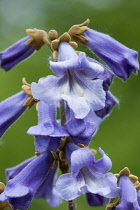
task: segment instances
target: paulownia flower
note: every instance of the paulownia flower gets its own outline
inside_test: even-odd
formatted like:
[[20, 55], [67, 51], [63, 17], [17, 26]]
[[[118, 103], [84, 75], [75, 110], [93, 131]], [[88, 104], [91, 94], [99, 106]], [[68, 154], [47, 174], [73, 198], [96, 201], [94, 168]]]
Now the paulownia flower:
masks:
[[138, 55], [137, 51], [135, 51], [127, 47], [114, 39], [110, 36], [106, 34], [96, 31], [87, 27], [89, 20], [88, 20], [83, 23], [79, 25], [75, 25], [70, 28], [69, 33], [73, 39], [79, 41], [84, 44], [88, 46], [90, 50], [107, 64], [114, 73], [115, 75], [119, 77], [125, 81], [126, 79], [130, 77], [131, 73], [137, 74], [137, 70], [139, 69], [138, 56]]
[[67, 136], [69, 135], [65, 128], [60, 126], [56, 121], [56, 109], [54, 105], [49, 105], [42, 101], [40, 101], [38, 108], [38, 125], [30, 127], [28, 131], [26, 132], [29, 134], [35, 136], [35, 147], [37, 152], [42, 153], [46, 152], [47, 150], [52, 151], [56, 151], [60, 143], [61, 137]]
[[0, 196], [0, 201], [4, 201], [8, 200], [14, 209], [19, 209], [24, 210], [28, 209], [29, 206], [37, 191], [41, 185], [47, 178], [48, 175], [51, 169], [50, 169], [53, 159], [53, 158], [50, 152], [47, 152], [47, 153], [37, 156], [33, 158], [29, 159], [18, 166], [15, 167], [7, 170], [7, 179], [8, 181], [4, 191]]
[[71, 143], [67, 143], [65, 148], [66, 156], [69, 165], [71, 170], [71, 173], [67, 173], [60, 176], [56, 183], [56, 187], [57, 191], [61, 198], [68, 201], [68, 200], [72, 200], [76, 198], [82, 194], [83, 193], [87, 193], [89, 192], [94, 194], [98, 194], [107, 198], [113, 198], [117, 196], [118, 195], [117, 180], [115, 176], [111, 173], [107, 173], [107, 171], [111, 168], [112, 164], [111, 161], [107, 155], [105, 155], [104, 151], [100, 149], [99, 150], [102, 155], [101, 159], [95, 161], [94, 156], [94, 154], [88, 149], [84, 148], [80, 148], [77, 146]]
[[69, 43], [65, 42], [60, 42], [58, 49], [58, 62], [54, 62], [50, 61], [50, 66], [53, 71], [56, 75], [56, 76], [51, 75], [41, 79], [36, 83], [32, 83], [31, 86], [32, 93], [34, 98], [41, 100], [49, 104], [55, 104], [61, 100], [66, 101], [69, 107], [73, 111], [76, 118], [82, 119], [87, 116], [90, 110], [96, 111], [102, 109], [105, 105], [105, 92], [103, 89], [103, 80], [96, 78], [104, 72], [104, 68], [99, 64], [95, 62], [90, 62], [86, 56], [84, 52], [79, 55], [77, 55], [74, 49], [70, 45]]
[[2, 137], [2, 136], [11, 125], [23, 114], [27, 107], [23, 106], [24, 103], [28, 97], [28, 95], [23, 91], [20, 92], [8, 98], [0, 103], [0, 137]]

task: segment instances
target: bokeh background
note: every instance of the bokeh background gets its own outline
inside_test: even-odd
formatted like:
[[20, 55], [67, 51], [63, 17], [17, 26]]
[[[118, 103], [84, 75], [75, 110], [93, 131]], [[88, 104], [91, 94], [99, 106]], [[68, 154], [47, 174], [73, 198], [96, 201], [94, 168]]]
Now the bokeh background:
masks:
[[[89, 27], [108, 34], [127, 46], [140, 52], [140, 0], [134, 0], [64, 0], [23, 0], [0, 0], [0, 52], [21, 38], [26, 36], [25, 29], [30, 28], [36, 28], [43, 29], [47, 31], [51, 29], [56, 29], [60, 35], [68, 30], [72, 25], [81, 23], [88, 18], [91, 20]], [[109, 155], [113, 163], [112, 172], [117, 173], [127, 165], [133, 174], [140, 176], [140, 166], [139, 162], [140, 156], [139, 148], [140, 142], [140, 75], [137, 76], [133, 75], [125, 83], [116, 77], [111, 88], [112, 93], [119, 99], [120, 103], [114, 109], [110, 117], [105, 120], [100, 127], [97, 134], [93, 139], [91, 146], [97, 149], [100, 147]], [[34, 155], [33, 137], [25, 133], [29, 127], [37, 124], [37, 117], [35, 107], [28, 111], [9, 129], [0, 141], [0, 181], [5, 182], [5, 176], [4, 172], [5, 168], [13, 167], [28, 158]], [[2, 70], [0, 72], [0, 101], [1, 101], [21, 90], [21, 80], [24, 76], [30, 84], [33, 81], [37, 82], [39, 78], [51, 73], [48, 62], [51, 58], [51, 52], [44, 46], [42, 49], [29, 59], [17, 66], [7, 73]], [[40, 210], [53, 209], [43, 200], [39, 199], [33, 201], [28, 210]], [[85, 198], [81, 196], [78, 200], [77, 206], [79, 210], [93, 209], [86, 204]], [[93, 57], [92, 53], [83, 45], [79, 45], [79, 50], [85, 51], [88, 55]], [[66, 202], [62, 201], [61, 206], [55, 209], [61, 210], [68, 208]], [[101, 210], [105, 207], [93, 208]]]

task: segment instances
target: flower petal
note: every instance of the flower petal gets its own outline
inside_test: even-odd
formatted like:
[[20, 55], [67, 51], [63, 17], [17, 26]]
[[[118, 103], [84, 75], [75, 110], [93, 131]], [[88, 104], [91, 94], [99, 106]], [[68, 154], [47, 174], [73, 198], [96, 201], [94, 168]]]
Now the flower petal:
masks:
[[40, 100], [41, 100], [47, 103], [48, 104], [54, 104], [61, 100], [61, 92], [60, 88], [62, 87], [65, 82], [65, 81], [62, 77], [58, 77], [51, 75], [50, 75], [45, 78], [43, 78], [39, 79], [38, 83], [34, 83], [34, 81], [31, 85], [31, 90], [34, 98]]
[[[94, 163], [94, 154], [88, 149], [84, 148], [80, 148], [72, 152], [71, 157], [71, 168], [72, 174], [73, 172], [76, 176], [79, 173], [80, 169], [84, 167], [92, 164], [93, 161]], [[68, 147], [72, 146], [69, 144], [67, 144], [66, 147], [66, 152], [68, 149]], [[66, 155], [67, 157], [67, 152]], [[67, 158], [68, 160], [68, 157]]]
[[49, 204], [51, 206], [59, 206], [60, 204], [60, 198], [55, 188], [54, 189], [54, 184], [56, 177], [56, 173], [58, 166], [56, 165], [54, 169], [51, 169], [47, 176], [40, 186], [35, 195], [35, 198], [42, 198], [46, 199], [46, 200]]
[[66, 174], [64, 174], [59, 177], [56, 183], [56, 189], [58, 193], [61, 198], [67, 201], [72, 200], [76, 198], [82, 194], [82, 192], [80, 192], [78, 184], [76, 178], [72, 175], [74, 174], [68, 173]]
[[104, 118], [105, 117], [111, 112], [113, 108], [116, 104], [117, 103], [119, 102], [116, 97], [115, 97], [111, 94], [112, 93], [108, 91], [107, 93], [106, 91], [106, 96], [105, 107], [103, 109], [96, 111], [95, 110], [96, 115], [100, 117], [100, 118]]
[[98, 194], [88, 193], [86, 193], [85, 197], [86, 195], [86, 198], [88, 205], [93, 206], [103, 206], [104, 204], [107, 200], [108, 199]]
[[111, 169], [112, 165], [112, 163], [110, 159], [104, 152], [101, 148], [99, 148], [99, 152], [102, 154], [102, 158], [99, 159], [94, 162], [94, 164], [92, 164], [92, 165], [95, 171], [96, 169], [96, 172], [103, 173], [105, 173]]
[[57, 137], [43, 136], [35, 136], [35, 140], [34, 142], [36, 151], [42, 154], [46, 152], [47, 151], [52, 151], [56, 152], [57, 149], [60, 143], [61, 137]]

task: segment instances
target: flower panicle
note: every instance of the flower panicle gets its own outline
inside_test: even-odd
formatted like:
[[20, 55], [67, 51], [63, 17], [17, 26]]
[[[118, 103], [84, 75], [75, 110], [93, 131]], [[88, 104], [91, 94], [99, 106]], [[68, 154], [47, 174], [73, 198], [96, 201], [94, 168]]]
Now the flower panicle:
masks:
[[[131, 174], [128, 168], [124, 168], [119, 174], [115, 175], [110, 172], [112, 166], [112, 162], [108, 155], [99, 147], [99, 152], [102, 157], [96, 160], [96, 150], [89, 147], [91, 141], [98, 129], [101, 123], [110, 115], [118, 100], [111, 92], [110, 89], [115, 76], [120, 77], [124, 82], [128, 79], [132, 73], [136, 74], [139, 67], [137, 56], [137, 52], [128, 48], [111, 37], [107, 35], [88, 28], [89, 19], [82, 24], [73, 26], [66, 32], [59, 37], [57, 31], [51, 29], [47, 34], [45, 31], [36, 29], [26, 29], [28, 36], [20, 40], [10, 47], [0, 53], [0, 67], [7, 71], [11, 69], [16, 65], [30, 56], [45, 44], [51, 49], [53, 60], [49, 61], [50, 68], [54, 74], [39, 79], [37, 83], [33, 82], [30, 84], [26, 82], [25, 78], [22, 79], [23, 85], [21, 91], [5, 100], [0, 103], [0, 137], [2, 137], [7, 130], [24, 112], [35, 104], [38, 118], [38, 122], [33, 126], [28, 129], [27, 134], [34, 136], [35, 156], [14, 167], [6, 169], [6, 186], [0, 185], [0, 209], [3, 210], [6, 206], [10, 209], [16, 209], [27, 210], [33, 199], [42, 198], [46, 200], [50, 206], [56, 206], [60, 205], [61, 198], [69, 202], [84, 194], [89, 206], [102, 206], [109, 200], [106, 209], [126, 210], [124, 209], [140, 210], [140, 185], [137, 177]], [[75, 40], [85, 45], [97, 56], [105, 63], [103, 64], [87, 56], [85, 52], [77, 51], [78, 45]], [[57, 178], [58, 167], [62, 174]]]

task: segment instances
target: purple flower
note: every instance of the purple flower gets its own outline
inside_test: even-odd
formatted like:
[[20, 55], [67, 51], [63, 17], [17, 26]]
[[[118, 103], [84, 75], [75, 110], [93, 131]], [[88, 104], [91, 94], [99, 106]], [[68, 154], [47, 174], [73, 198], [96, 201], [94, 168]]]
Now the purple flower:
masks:
[[[10, 171], [7, 173], [12, 174], [7, 178], [14, 177], [8, 181], [6, 187], [4, 191], [0, 196], [0, 201], [4, 201], [8, 200], [14, 209], [17, 209], [26, 210], [29, 206], [35, 194], [39, 188], [43, 181], [44, 181], [50, 170], [50, 167], [52, 163], [53, 159], [52, 155], [49, 152], [42, 155], [36, 157], [31, 160], [30, 158], [26, 163], [24, 161], [23, 165], [18, 166], [13, 169], [7, 169]], [[21, 172], [19, 169], [20, 166]]]
[[92, 52], [94, 53], [106, 63], [115, 74], [116, 75], [121, 78], [125, 81], [126, 79], [130, 77], [131, 73], [137, 74], [137, 70], [139, 69], [138, 57], [138, 53], [135, 51], [127, 47], [115, 40], [111, 37], [110, 36], [103, 33], [98, 32], [94, 30], [88, 28], [83, 34], [83, 35], [87, 40], [85, 44], [89, 47]]
[[54, 185], [56, 178], [56, 173], [58, 166], [57, 164], [55, 167], [55, 168], [50, 170], [47, 176], [40, 186], [35, 195], [35, 198], [42, 198], [46, 200], [49, 204], [51, 206], [59, 206], [60, 204], [60, 198], [54, 186]]
[[32, 127], [31, 126], [27, 132], [28, 134], [36, 136], [35, 137], [35, 143], [36, 151], [40, 153], [43, 153], [47, 151], [47, 150], [52, 151], [56, 151], [60, 143], [61, 137], [68, 136], [66, 129], [57, 124], [56, 119], [56, 110], [54, 105], [49, 105], [42, 101], [40, 101], [38, 109], [38, 125]]
[[23, 106], [23, 105], [26, 100], [28, 96], [25, 92], [22, 91], [18, 93], [1, 102], [0, 105], [0, 137], [2, 137], [2, 136], [11, 125], [23, 114], [27, 107]]
[[75, 51], [69, 44], [65, 42], [61, 42], [59, 45], [58, 54], [58, 62], [50, 62], [50, 66], [56, 75], [57, 76], [49, 76], [45, 78], [41, 78], [38, 83], [39, 84], [33, 83], [31, 84], [31, 88], [33, 96], [36, 99], [42, 100], [49, 104], [55, 104], [61, 100], [65, 100], [69, 107], [73, 111], [76, 118], [81, 119], [87, 116], [91, 109], [93, 111], [102, 109], [105, 105], [105, 93], [102, 86], [103, 80], [97, 78], [97, 76], [104, 72], [104, 68], [95, 62], [90, 62], [87, 58], [84, 53], [77, 55]]
[[108, 199], [98, 194], [88, 193], [85, 194], [87, 202], [89, 206], [103, 206], [106, 202]]
[[139, 205], [137, 196], [137, 192], [134, 185], [131, 181], [129, 177], [127, 176], [120, 176], [119, 180], [120, 194], [120, 204], [115, 207], [114, 209], [117, 210], [123, 210], [127, 209], [134, 210], [140, 210], [140, 206]]
[[[36, 192], [34, 196], [34, 198], [43, 198], [52, 206], [58, 206], [60, 203], [60, 198], [57, 193], [55, 188], [54, 187], [54, 183], [56, 179], [56, 173], [58, 166], [57, 164], [54, 169], [50, 169], [49, 173], [48, 174], [45, 178], [44, 180]], [[6, 169], [6, 174], [7, 182], [11, 179], [12, 179], [17, 175], [31, 162], [37, 158], [35, 157], [31, 157], [33, 158], [30, 158], [18, 165], [12, 168]]]
[[26, 42], [30, 39], [32, 38], [29, 36], [26, 37], [20, 40], [5, 50], [1, 52], [0, 53], [0, 68], [2, 68], [6, 71], [10, 70], [12, 68], [16, 65], [24, 60], [34, 53], [36, 51], [35, 47], [31, 46], [32, 45], [27, 45]]
[[71, 169], [71, 173], [68, 173], [61, 175], [56, 183], [56, 188], [61, 198], [68, 201], [68, 200], [72, 200], [76, 198], [82, 194], [83, 193], [87, 193], [89, 192], [94, 194], [98, 194], [107, 198], [113, 198], [117, 196], [118, 194], [118, 188], [116, 187], [117, 181], [116, 177], [111, 173], [105, 173], [111, 168], [112, 164], [111, 161], [107, 155], [100, 149], [99, 150], [103, 157], [100, 159], [95, 161], [94, 158], [94, 154], [88, 149], [84, 148], [80, 148], [75, 145], [71, 143], [67, 143], [65, 148], [66, 156], [69, 165]]

